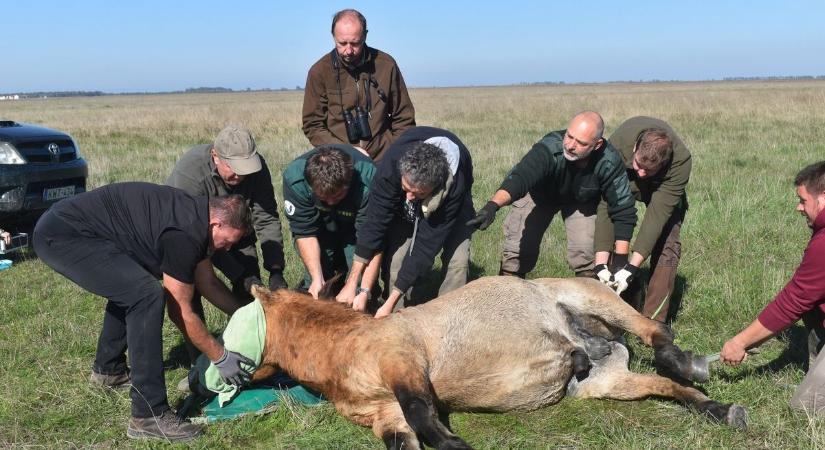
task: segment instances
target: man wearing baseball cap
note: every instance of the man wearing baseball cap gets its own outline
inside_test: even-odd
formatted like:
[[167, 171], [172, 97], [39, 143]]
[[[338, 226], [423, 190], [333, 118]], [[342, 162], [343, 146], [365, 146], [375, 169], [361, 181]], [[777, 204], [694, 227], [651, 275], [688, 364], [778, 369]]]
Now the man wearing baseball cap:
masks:
[[[192, 195], [204, 195], [210, 198], [230, 194], [239, 194], [247, 200], [252, 211], [253, 232], [227, 251], [216, 251], [211, 258], [214, 266], [221, 271], [232, 284], [232, 293], [245, 304], [252, 300], [249, 290], [253, 284], [262, 284], [255, 242], [259, 239], [263, 258], [263, 265], [270, 273], [268, 287], [272, 290], [287, 287], [283, 277], [284, 261], [282, 232], [270, 172], [264, 159], [257, 151], [254, 139], [247, 129], [231, 125], [223, 129], [212, 144], [203, 144], [190, 149], [180, 158], [166, 182], [167, 185], [179, 188]], [[199, 298], [193, 301], [193, 307], [203, 318], [203, 310]]]

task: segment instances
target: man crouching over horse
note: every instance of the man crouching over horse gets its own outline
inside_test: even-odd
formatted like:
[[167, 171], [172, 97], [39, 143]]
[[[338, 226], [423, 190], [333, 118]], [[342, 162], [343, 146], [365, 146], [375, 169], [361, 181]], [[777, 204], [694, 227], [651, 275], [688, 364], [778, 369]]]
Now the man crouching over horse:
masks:
[[559, 402], [567, 394], [582, 398], [642, 399], [651, 395], [674, 398], [690, 408], [735, 427], [746, 427], [746, 411], [740, 406], [715, 402], [699, 391], [655, 374], [636, 374], [627, 370], [628, 351], [616, 341], [623, 331], [630, 331], [655, 349], [656, 364], [683, 378], [692, 379], [693, 356], [673, 345], [673, 337], [666, 325], [647, 319], [620, 300], [610, 288], [590, 278], [524, 280], [512, 277], [485, 277], [423, 304], [377, 320], [337, 303], [313, 301], [311, 296], [281, 290], [271, 293], [259, 286], [252, 291], [264, 307], [267, 330], [261, 364], [252, 381], [266, 379], [280, 367], [301, 384], [323, 393], [349, 421], [368, 427], [391, 448], [419, 448], [420, 443], [437, 448], [469, 448], [468, 444], [450, 431], [448, 417], [451, 411], [498, 412], [535, 409]]

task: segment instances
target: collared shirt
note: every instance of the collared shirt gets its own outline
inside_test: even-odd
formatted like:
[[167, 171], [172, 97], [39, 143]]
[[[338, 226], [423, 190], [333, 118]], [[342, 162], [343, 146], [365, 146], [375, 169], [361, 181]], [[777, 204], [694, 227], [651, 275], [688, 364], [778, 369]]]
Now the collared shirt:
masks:
[[[622, 158], [630, 184], [630, 189], [636, 200], [647, 205], [645, 213], [635, 239], [632, 250], [647, 258], [650, 254], [674, 212], [682, 215], [687, 209], [686, 189], [692, 169], [692, 156], [687, 147], [671, 127], [663, 120], [642, 116], [638, 116], [627, 120], [616, 129], [608, 140], [616, 149]], [[666, 131], [673, 145], [673, 153], [671, 159], [656, 174], [643, 180], [638, 178], [633, 166], [634, 150], [639, 136], [642, 132], [652, 128], [658, 128]], [[610, 251], [613, 247], [613, 230], [607, 214], [607, 206], [603, 201], [599, 206], [597, 213], [595, 251]]]
[[293, 237], [317, 237], [322, 233], [334, 233], [341, 239], [354, 242], [357, 231], [364, 222], [369, 196], [369, 188], [376, 169], [370, 158], [351, 146], [343, 144], [337, 144], [332, 146], [338, 148], [353, 158], [353, 176], [345, 197], [335, 205], [328, 205], [322, 202], [315, 196], [304, 175], [307, 160], [316, 153], [317, 149], [310, 150], [292, 161], [285, 169], [283, 175], [284, 212], [289, 224]]
[[533, 146], [529, 152], [511, 170], [501, 184], [500, 189], [508, 192], [514, 202], [523, 197], [529, 192], [536, 203], [559, 205], [591, 205], [595, 207], [603, 198], [607, 203], [609, 216], [613, 223], [617, 240], [630, 240], [637, 220], [635, 204], [621, 158], [611, 144], [606, 141], [601, 149], [594, 150], [587, 159], [585, 167], [581, 167], [565, 158], [563, 152], [563, 139], [565, 129], [549, 133]]

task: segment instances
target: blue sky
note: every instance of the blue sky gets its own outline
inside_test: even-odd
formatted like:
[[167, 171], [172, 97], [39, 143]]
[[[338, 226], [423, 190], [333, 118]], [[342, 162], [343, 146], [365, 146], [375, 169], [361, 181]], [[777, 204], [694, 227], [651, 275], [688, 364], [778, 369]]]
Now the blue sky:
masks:
[[257, 89], [304, 86], [307, 68], [333, 46], [329, 28], [333, 12], [346, 7], [358, 8], [368, 18], [368, 44], [391, 54], [397, 60], [409, 86], [489, 85], [547, 81], [580, 82], [664, 79], [694, 80], [741, 76], [800, 75], [825, 75], [825, 1], [610, 1], [504, 1], [490, 2], [421, 0], [402, 2], [358, 1], [345, 3], [334, 1], [261, 2], [249, 1], [24, 1], [0, 0], [0, 93], [63, 90], [99, 90], [107, 92], [164, 91], [204, 86]]

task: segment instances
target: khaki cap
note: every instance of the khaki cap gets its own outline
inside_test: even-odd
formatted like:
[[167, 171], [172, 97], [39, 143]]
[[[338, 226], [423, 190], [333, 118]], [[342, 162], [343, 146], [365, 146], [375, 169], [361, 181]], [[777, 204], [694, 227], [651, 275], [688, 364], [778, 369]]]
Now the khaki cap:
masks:
[[255, 141], [249, 131], [244, 128], [233, 126], [228, 126], [219, 133], [213, 145], [216, 152], [219, 158], [228, 164], [237, 175], [246, 175], [260, 171], [262, 166], [259, 155], [257, 154]]

